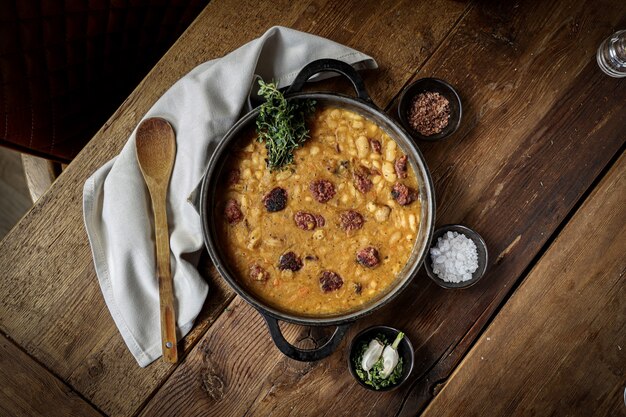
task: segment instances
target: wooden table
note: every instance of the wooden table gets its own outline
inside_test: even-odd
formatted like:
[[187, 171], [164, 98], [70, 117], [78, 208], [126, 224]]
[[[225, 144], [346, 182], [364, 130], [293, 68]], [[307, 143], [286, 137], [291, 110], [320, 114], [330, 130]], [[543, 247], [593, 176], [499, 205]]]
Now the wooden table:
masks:
[[[624, 389], [626, 382], [626, 168], [626, 81], [607, 77], [596, 67], [595, 52], [602, 39], [626, 24], [626, 2], [569, 0], [527, 2], [387, 1], [254, 1], [214, 0], [117, 111], [44, 196], [0, 244], [0, 376], [0, 415], [225, 416], [483, 416], [536, 415], [625, 416]], [[184, 359], [176, 367], [158, 361], [143, 370], [137, 366], [114, 326], [99, 289], [82, 220], [82, 186], [86, 178], [120, 150], [143, 114], [176, 80], [199, 63], [220, 56], [263, 33], [271, 25], [284, 25], [327, 37], [375, 56], [381, 68], [364, 76], [375, 102], [393, 112], [399, 90], [412, 80], [426, 76], [442, 77], [458, 88], [464, 104], [463, 124], [453, 138], [438, 144], [420, 144], [433, 175], [438, 203], [437, 224], [463, 223], [482, 233], [492, 254], [487, 275], [472, 289], [453, 292], [436, 287], [422, 271], [392, 305], [356, 323], [336, 353], [319, 363], [299, 363], [283, 357], [273, 345], [261, 318], [206, 267], [211, 294], [193, 331], [183, 340]], [[392, 393], [370, 394], [357, 385], [346, 369], [346, 344], [362, 327], [384, 323], [405, 329], [416, 350], [416, 366], [407, 385]], [[290, 341], [300, 340], [302, 346], [319, 343], [320, 333], [288, 324], [283, 327]]]

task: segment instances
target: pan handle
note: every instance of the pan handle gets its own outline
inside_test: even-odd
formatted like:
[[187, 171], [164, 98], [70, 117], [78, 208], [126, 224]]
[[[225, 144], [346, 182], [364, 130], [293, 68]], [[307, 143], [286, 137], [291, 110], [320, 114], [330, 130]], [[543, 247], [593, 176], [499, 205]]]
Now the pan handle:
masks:
[[260, 313], [264, 318], [268, 327], [272, 339], [279, 350], [288, 357], [295, 360], [305, 362], [311, 362], [320, 360], [332, 354], [341, 342], [351, 323], [338, 325], [329, 340], [323, 345], [315, 349], [300, 349], [290, 344], [284, 337], [280, 329], [277, 319], [263, 312]]
[[366, 90], [363, 80], [355, 69], [350, 65], [342, 61], [334, 59], [320, 59], [311, 62], [304, 66], [298, 74], [289, 88], [286, 90], [285, 95], [287, 95], [300, 92], [308, 80], [313, 76], [322, 72], [334, 72], [344, 76], [350, 81], [356, 92], [358, 98], [370, 104], [373, 104], [372, 100]]

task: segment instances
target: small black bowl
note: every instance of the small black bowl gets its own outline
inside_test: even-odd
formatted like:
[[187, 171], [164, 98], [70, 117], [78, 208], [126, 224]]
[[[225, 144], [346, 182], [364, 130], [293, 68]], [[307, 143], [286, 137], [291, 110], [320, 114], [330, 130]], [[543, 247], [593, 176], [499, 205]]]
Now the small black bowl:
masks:
[[470, 280], [458, 283], [444, 281], [436, 275], [432, 269], [432, 261], [429, 248], [428, 252], [425, 258], [424, 265], [428, 276], [439, 285], [444, 288], [453, 289], [460, 289], [470, 287], [478, 282], [486, 272], [488, 261], [488, 253], [486, 244], [482, 237], [475, 231], [463, 225], [447, 225], [441, 227], [434, 232], [432, 240], [431, 248], [437, 245], [439, 238], [449, 231], [456, 232], [464, 235], [472, 240], [476, 246], [478, 257], [478, 268], [472, 275]]
[[408, 378], [414, 366], [414, 352], [413, 347], [406, 333], [398, 346], [398, 353], [403, 362], [403, 366], [402, 375], [398, 383], [386, 387], [381, 389], [377, 390], [361, 381], [355, 371], [352, 359], [356, 353], [356, 349], [363, 342], [369, 342], [380, 334], [384, 335], [391, 344], [394, 341], [400, 331], [392, 327], [386, 326], [372, 326], [358, 333], [353, 339], [350, 345], [350, 349], [348, 357], [348, 366], [351, 374], [358, 383], [366, 389], [378, 392], [382, 392], [394, 390], [403, 384]]
[[[426, 141], [437, 141], [446, 138], [454, 133], [460, 125], [462, 117], [462, 106], [460, 98], [456, 91], [451, 85], [444, 81], [436, 78], [422, 78], [412, 83], [404, 89], [400, 97], [398, 107], [398, 116], [401, 123], [405, 130], [411, 134], [413, 138]], [[427, 92], [437, 92], [448, 99], [450, 107], [450, 116], [448, 125], [439, 133], [428, 136], [423, 135], [412, 128], [408, 120], [408, 112], [415, 96]]]

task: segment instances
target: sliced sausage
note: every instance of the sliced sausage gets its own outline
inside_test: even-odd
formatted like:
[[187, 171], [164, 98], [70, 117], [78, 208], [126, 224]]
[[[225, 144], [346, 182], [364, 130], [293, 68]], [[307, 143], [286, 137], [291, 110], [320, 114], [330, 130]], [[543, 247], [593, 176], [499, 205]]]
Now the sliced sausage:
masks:
[[370, 139], [370, 144], [374, 152], [380, 154], [382, 150], [381, 142], [375, 139]]
[[355, 187], [359, 191], [364, 194], [370, 191], [373, 186], [372, 182], [368, 176], [369, 173], [364, 169], [359, 169], [354, 172], [353, 176], [353, 180]]
[[321, 290], [325, 293], [333, 291], [340, 289], [343, 285], [343, 281], [341, 277], [336, 273], [332, 271], [322, 271], [319, 279], [320, 285]]
[[287, 204], [287, 199], [288, 195], [286, 190], [280, 187], [275, 187], [262, 198], [264, 205], [269, 212], [275, 212], [283, 210]]
[[239, 183], [240, 179], [240, 170], [237, 168], [233, 168], [228, 172], [227, 177], [227, 184], [229, 185], [233, 185]]
[[299, 211], [294, 214], [294, 220], [298, 228], [305, 230], [313, 230], [317, 227], [317, 223], [314, 215], [306, 212]]
[[325, 224], [325, 219], [322, 215], [318, 214], [314, 214], [316, 221], [317, 228], [318, 227], [323, 227]]
[[314, 214], [301, 211], [297, 211], [294, 216], [294, 220], [298, 228], [309, 231], [313, 230], [317, 227], [321, 227], [325, 225], [325, 220], [322, 216], [318, 214]]
[[350, 210], [340, 214], [340, 226], [343, 230], [348, 231], [356, 230], [361, 229], [364, 223], [364, 219], [362, 215], [354, 210]]
[[396, 200], [397, 203], [403, 206], [408, 205], [417, 200], [418, 196], [417, 191], [404, 185], [405, 184], [397, 183], [393, 186], [391, 193], [392, 197]]
[[334, 197], [336, 192], [335, 187], [333, 183], [327, 180], [317, 180], [310, 183], [309, 189], [315, 200], [321, 203], [325, 203]]
[[255, 263], [250, 266], [249, 271], [249, 275], [251, 279], [255, 281], [264, 282], [268, 280], [269, 278], [269, 274], [264, 268], [259, 265]]
[[230, 199], [226, 201], [224, 212], [226, 220], [229, 224], [235, 224], [240, 222], [244, 217], [241, 211], [239, 202], [234, 199]]
[[377, 266], [380, 261], [379, 254], [376, 248], [370, 246], [357, 251], [356, 256], [358, 263], [365, 267], [369, 268], [373, 268]]
[[396, 158], [394, 165], [395, 170], [397, 177], [403, 179], [407, 177], [408, 168], [407, 165], [407, 159], [408, 159], [406, 155], [403, 155], [403, 156]]
[[301, 269], [303, 265], [301, 258], [297, 256], [294, 252], [290, 251], [280, 256], [278, 268], [281, 270], [290, 270], [295, 272]]

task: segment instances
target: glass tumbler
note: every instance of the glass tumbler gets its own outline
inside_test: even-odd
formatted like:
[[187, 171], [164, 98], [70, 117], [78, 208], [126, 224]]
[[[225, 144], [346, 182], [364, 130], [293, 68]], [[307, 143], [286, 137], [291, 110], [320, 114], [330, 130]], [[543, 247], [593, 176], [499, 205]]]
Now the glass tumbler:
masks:
[[596, 56], [598, 65], [603, 72], [612, 77], [620, 78], [622, 77], [626, 77], [626, 30], [621, 30], [616, 32], [601, 43]]

